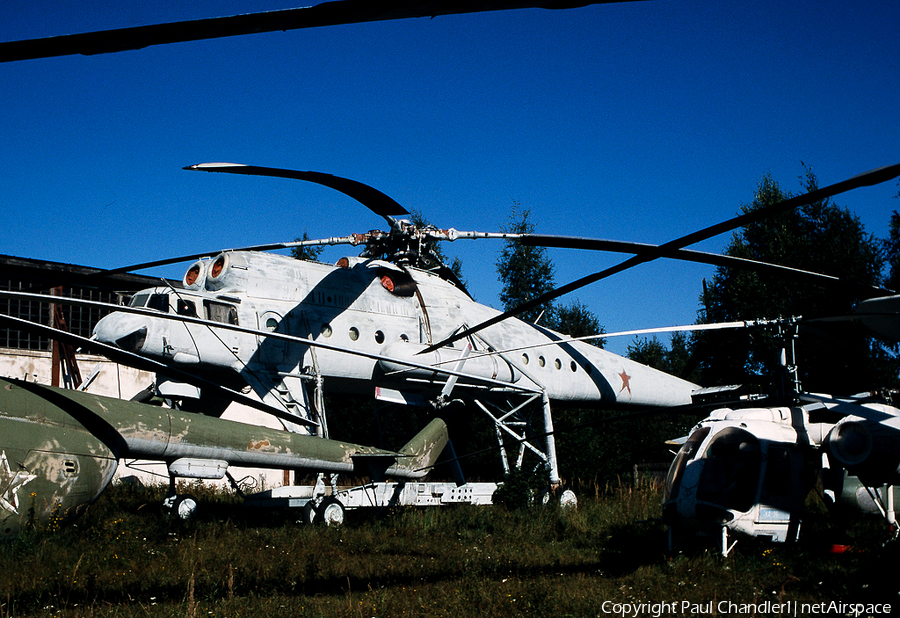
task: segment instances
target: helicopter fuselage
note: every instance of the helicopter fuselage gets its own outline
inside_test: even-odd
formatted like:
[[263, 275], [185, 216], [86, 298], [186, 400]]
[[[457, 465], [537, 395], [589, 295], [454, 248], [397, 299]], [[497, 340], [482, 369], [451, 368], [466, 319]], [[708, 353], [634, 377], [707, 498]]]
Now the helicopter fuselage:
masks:
[[192, 478], [221, 478], [230, 465], [366, 474], [377, 459], [382, 474], [400, 478], [422, 478], [447, 443], [447, 426], [437, 418], [398, 451], [389, 451], [193, 414], [162, 407], [0, 377], [0, 538], [11, 536], [28, 527], [46, 525], [54, 520], [74, 515], [99, 496], [113, 476], [121, 458], [151, 459], [166, 462], [171, 475]]
[[[563, 342], [564, 335], [513, 318], [486, 329], [470, 341], [473, 351], [459, 365], [464, 346], [447, 347], [422, 355], [423, 349], [468, 325], [499, 314], [497, 310], [474, 301], [462, 290], [430, 272], [376, 260], [344, 258], [333, 266], [274, 254], [234, 251], [192, 264], [184, 279], [184, 289], [157, 287], [135, 294], [130, 305], [203, 320], [204, 324], [116, 311], [97, 323], [95, 339], [227, 383], [249, 383], [261, 397], [286, 378], [321, 376], [329, 388], [349, 393], [372, 394], [373, 385], [390, 385], [407, 390], [425, 391], [445, 383], [450, 369], [463, 373], [459, 383], [488, 392], [516, 389], [546, 393], [552, 401], [670, 406], [688, 404], [695, 385], [583, 342]], [[214, 328], [219, 323], [250, 328], [253, 332]], [[269, 332], [297, 338], [291, 339], [266, 336]]]
[[[840, 400], [823, 395], [803, 395], [810, 403], [799, 406], [716, 410], [692, 429], [671, 465], [666, 482], [664, 517], [673, 537], [687, 535], [721, 537], [721, 553], [728, 554], [727, 534], [733, 533], [780, 542], [796, 540], [804, 510], [806, 496], [817, 482], [821, 483], [822, 497], [827, 505], [865, 513], [879, 512], [894, 524], [893, 502], [886, 497], [900, 480], [897, 446], [900, 441], [900, 409], [863, 398]], [[811, 423], [810, 416], [831, 420]]]

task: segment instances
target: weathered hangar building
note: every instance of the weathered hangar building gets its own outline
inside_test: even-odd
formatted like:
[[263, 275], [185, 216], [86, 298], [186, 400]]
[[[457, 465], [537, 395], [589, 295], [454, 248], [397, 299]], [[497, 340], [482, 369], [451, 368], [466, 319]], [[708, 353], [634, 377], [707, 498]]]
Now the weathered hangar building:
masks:
[[[117, 364], [102, 356], [80, 353], [56, 344], [46, 337], [0, 323], [0, 375], [39, 383], [83, 389], [94, 393], [128, 400], [155, 382], [156, 374]], [[99, 269], [55, 262], [0, 255], [0, 290], [50, 294], [116, 304], [127, 304], [134, 292], [161, 284], [160, 278], [124, 273], [109, 275]], [[64, 329], [81, 336], [90, 337], [95, 325], [109, 311], [41, 301], [0, 298], [0, 313], [27, 320]], [[248, 490], [283, 485], [286, 474], [280, 471], [264, 470], [235, 470], [234, 477], [242, 480]], [[164, 465], [145, 462], [122, 462], [117, 475], [135, 475], [147, 482], [160, 482], [168, 480]], [[270, 417], [247, 407], [233, 404], [222, 418], [280, 428]], [[169, 281], [170, 286], [181, 287], [181, 282]]]

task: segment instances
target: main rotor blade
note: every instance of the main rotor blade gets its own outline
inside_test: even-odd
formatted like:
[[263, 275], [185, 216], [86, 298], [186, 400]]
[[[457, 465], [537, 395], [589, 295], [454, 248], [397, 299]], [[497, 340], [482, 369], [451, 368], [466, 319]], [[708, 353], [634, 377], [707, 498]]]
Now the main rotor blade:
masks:
[[679, 250], [690, 245], [805, 204], [813, 203], [856, 188], [882, 183], [900, 176], [900, 163], [874, 169], [829, 186], [811, 191], [768, 206], [751, 211], [654, 247], [641, 254], [632, 257], [619, 264], [564, 285], [460, 332], [425, 349], [422, 354], [450, 344], [537, 306], [545, 304], [571, 292], [638, 265], [664, 257], [676, 257]]
[[149, 46], [250, 34], [346, 24], [476, 12], [526, 8], [566, 9], [596, 4], [629, 1], [633, 0], [602, 0], [590, 2], [555, 0], [496, 1], [492, 2], [435, 0], [426, 2], [401, 1], [387, 2], [373, 2], [369, 0], [338, 0], [307, 7], [159, 24], [0, 43], [0, 62], [6, 62], [78, 54], [89, 55], [141, 49]]
[[302, 180], [319, 184], [336, 190], [355, 199], [375, 213], [385, 218], [391, 223], [390, 215], [408, 215], [409, 213], [405, 208], [381, 191], [357, 181], [324, 173], [311, 171], [299, 171], [276, 168], [227, 163], [203, 163], [182, 168], [189, 170], [284, 178]]
[[[823, 285], [847, 287], [868, 297], [894, 293], [878, 286], [863, 285], [834, 276], [776, 264], [732, 256], [686, 249], [679, 249], [672, 255], [662, 256], [671, 259], [760, 272], [766, 272], [786, 278], [811, 282]], [[643, 243], [569, 236], [532, 234], [523, 234], [518, 238], [523, 245], [626, 253], [641, 255], [659, 248], [659, 245]]]
[[[395, 222], [390, 215], [409, 215], [405, 208], [381, 191], [357, 181], [320, 172], [302, 171], [229, 163], [203, 163], [182, 168], [191, 171], [201, 171], [273, 177], [302, 180], [322, 185], [338, 191], [356, 200], [376, 214], [386, 219], [391, 226]], [[172, 257], [98, 271], [91, 274], [78, 276], [67, 281], [61, 281], [56, 285], [75, 281], [87, 281], [102, 277], [174, 264], [213, 256], [224, 251], [266, 251], [303, 246], [313, 246], [347, 244], [356, 245], [364, 241], [363, 235], [352, 234], [344, 237], [332, 237], [324, 239], [302, 240], [261, 244], [237, 248], [221, 249]]]
[[238, 403], [251, 407], [292, 423], [305, 424], [317, 427], [317, 423], [293, 415], [236, 391], [156, 361], [113, 346], [44, 325], [0, 313], [0, 323], [6, 322], [10, 327], [39, 334], [52, 339], [97, 352], [118, 363], [147, 371], [155, 372], [217, 394]]
[[[616, 337], [663, 333], [686, 332], [746, 328], [760, 325], [760, 321], [735, 321], [722, 323], [683, 325], [679, 326], [657, 327], [574, 337], [570, 337], [512, 348], [506, 348], [502, 350], [482, 351], [476, 353], [475, 358], [483, 356], [499, 356], [510, 353], [545, 347], [560, 346], [576, 342], [583, 342]], [[448, 360], [447, 362], [455, 362], [455, 360]]]
[[255, 245], [237, 248], [221, 249], [167, 258], [109, 269], [98, 269], [93, 272], [84, 274], [72, 273], [65, 273], [56, 278], [55, 282], [44, 284], [40, 287], [33, 285], [30, 289], [48, 289], [61, 285], [70, 285], [87, 282], [114, 275], [142, 270], [215, 256], [222, 252], [239, 251], [268, 251], [296, 247], [346, 244], [355, 245], [359, 244], [361, 235], [356, 234], [344, 237], [334, 237], [323, 239], [301, 240]]

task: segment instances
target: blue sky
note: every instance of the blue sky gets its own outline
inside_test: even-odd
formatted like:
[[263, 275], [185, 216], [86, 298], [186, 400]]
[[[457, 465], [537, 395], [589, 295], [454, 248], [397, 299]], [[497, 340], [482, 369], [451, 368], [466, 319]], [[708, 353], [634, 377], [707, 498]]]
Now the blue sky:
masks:
[[[538, 231], [659, 243], [734, 216], [767, 172], [788, 191], [800, 191], [803, 161], [815, 171], [822, 186], [900, 159], [897, 105], [900, 100], [900, 4], [890, 1], [856, 3], [829, 1], [745, 2], [654, 0], [561, 11], [527, 10], [352, 25], [177, 44], [102, 56], [78, 56], [0, 64], [0, 204], [3, 214], [0, 253], [106, 268], [199, 251], [292, 239], [305, 231], [314, 239], [383, 227], [383, 221], [343, 195], [301, 182], [181, 171], [189, 163], [224, 161], [328, 172], [373, 185], [440, 226], [492, 232], [507, 224], [514, 203], [530, 209]], [[7, 0], [0, 8], [0, 41], [292, 7], [289, 1], [114, 2]], [[712, 267], [655, 261], [575, 293], [610, 331], [694, 322], [703, 278], [712, 276]], [[474, 296], [496, 307], [499, 288], [494, 264], [501, 248], [495, 241], [461, 241], [443, 246], [447, 254], [460, 256]], [[835, 201], [857, 213], [871, 234], [885, 236], [891, 210], [900, 208], [897, 182], [840, 196]], [[553, 249], [557, 283], [562, 284], [620, 261], [623, 257]], [[700, 248], [720, 252], [728, 235], [705, 242]], [[353, 251], [348, 247], [328, 250], [329, 261]], [[180, 279], [182, 266], [160, 272]], [[608, 346], [623, 352], [628, 339]]]

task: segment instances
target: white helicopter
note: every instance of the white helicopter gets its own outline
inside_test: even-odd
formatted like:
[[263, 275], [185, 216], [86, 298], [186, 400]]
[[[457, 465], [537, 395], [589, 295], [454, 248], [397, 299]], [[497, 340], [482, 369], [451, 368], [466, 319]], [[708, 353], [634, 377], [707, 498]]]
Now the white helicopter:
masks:
[[[436, 412], [459, 399], [476, 404], [495, 425], [505, 471], [522, 466], [526, 452], [535, 455], [552, 488], [560, 485], [551, 413], [551, 401], [583, 405], [670, 406], [690, 405], [694, 384], [517, 318], [507, 319], [453, 346], [439, 343], [472, 323], [494, 318], [501, 312], [475, 302], [443, 264], [430, 271], [417, 266], [433, 241], [460, 238], [504, 238], [504, 234], [469, 233], [415, 226], [394, 216], [408, 213], [387, 196], [363, 184], [325, 174], [225, 164], [204, 164], [191, 169], [299, 178], [332, 187], [356, 198], [389, 222], [390, 230], [327, 239], [276, 244], [222, 252], [191, 264], [178, 287], [166, 284], [135, 293], [127, 307], [52, 296], [54, 302], [102, 308], [113, 311], [99, 321], [90, 340], [1, 314], [1, 321], [104, 354], [114, 361], [157, 372], [156, 393], [184, 409], [218, 417], [233, 400], [275, 415], [289, 434], [322, 442], [322, 449], [332, 448], [324, 404], [326, 392], [362, 394], [394, 402], [432, 406]], [[190, 452], [188, 471], [181, 458], [168, 462], [172, 505], [185, 503], [175, 492], [175, 477], [221, 478], [228, 466], [246, 460], [245, 445], [260, 443], [252, 426], [237, 431], [236, 445], [214, 449], [215, 457], [204, 458], [205, 444]], [[324, 473], [336, 474], [335, 457], [346, 472], [371, 459], [365, 446], [343, 445], [325, 457], [307, 441], [296, 461], [284, 459], [286, 469], [308, 470], [319, 466], [318, 492]], [[318, 244], [363, 245], [363, 254], [331, 265], [266, 253], [260, 250]], [[439, 449], [440, 442], [419, 436], [411, 447], [425, 464], [390, 468], [399, 477], [420, 478], [432, 467]], [[47, 517], [68, 500], [67, 487], [52, 480], [52, 466], [47, 465], [46, 506], [40, 512]], [[164, 452], [171, 439], [161, 434], [149, 436], [137, 446], [115, 449], [119, 457]], [[42, 451], [15, 432], [3, 440], [4, 452], [21, 453]], [[48, 301], [46, 295], [2, 290], [0, 297]], [[34, 415], [32, 411], [15, 409], [12, 428]], [[529, 414], [533, 409], [542, 413], [542, 428], [531, 430]], [[184, 260], [176, 258], [117, 270], [125, 271]], [[42, 464], [27, 465], [29, 478], [39, 478]], [[91, 484], [89, 500], [99, 494], [106, 482]], [[324, 501], [309, 512], [310, 521], [326, 510]], [[42, 429], [38, 440], [50, 439], [56, 427]], [[524, 345], [549, 346], [546, 350], [510, 350]], [[209, 424], [210, 430], [232, 431], [230, 424]], [[385, 462], [398, 457], [397, 452], [378, 451]], [[518, 448], [517, 456], [508, 457], [504, 445]], [[70, 412], [56, 405], [51, 412], [63, 416]], [[84, 423], [76, 417], [65, 421], [81, 428]], [[261, 461], [267, 466], [282, 460], [277, 457]], [[246, 386], [258, 397], [246, 396]]]
[[[166, 382], [162, 390], [189, 403], [193, 394], [202, 409], [216, 414], [229, 398], [265, 408], [295, 432], [328, 436], [322, 393], [327, 388], [372, 392], [383, 398], [408, 402], [430, 399], [437, 408], [464, 391], [493, 419], [499, 431], [530, 447], [547, 465], [551, 482], [557, 482], [550, 400], [583, 404], [680, 405], [688, 403], [696, 386], [512, 318], [520, 308], [502, 314], [471, 301], [444, 268], [433, 272], [417, 268], [414, 258], [423, 243], [438, 239], [489, 237], [493, 235], [416, 228], [389, 216], [404, 212], [387, 210], [390, 233], [372, 232], [335, 240], [366, 245], [366, 255], [327, 266], [251, 251], [210, 252], [186, 271], [183, 290], [165, 285], [145, 291], [98, 327], [96, 339], [108, 342], [106, 353], [128, 362], [155, 359], [160, 368], [195, 386]], [[759, 461], [752, 505], [791, 511], [792, 501], [768, 505], [768, 471], [784, 470], [783, 479], [805, 481], [801, 460], [823, 444], [830, 458], [872, 482], [893, 482], [889, 469], [896, 448], [879, 436], [896, 434], [895, 408], [823, 400], [806, 406], [717, 412], [697, 428], [677, 459], [670, 478], [686, 498], [689, 476], [711, 491], [700, 465], [714, 443]], [[0, 43], [0, 63], [76, 53], [104, 53], [187, 40], [362, 21], [442, 15], [457, 12], [529, 7], [564, 8], [587, 3], [546, 1], [490, 3], [390, 3], [376, 7], [354, 0], [342, 0], [300, 9], [4, 43]], [[637, 257], [572, 283], [532, 302], [534, 306], [642, 262], [663, 257], [688, 257], [702, 261], [713, 259], [684, 247], [748, 222], [741, 217], [657, 247], [631, 245]], [[778, 205], [782, 209], [897, 176], [896, 165]], [[521, 405], [510, 400], [541, 403], [547, 440], [536, 447], [525, 440]], [[808, 415], [822, 408], [838, 410], [848, 418], [830, 429], [825, 439], [811, 441]], [[382, 198], [360, 185], [319, 174], [316, 181], [340, 183], [346, 192], [361, 191], [370, 206]], [[266, 401], [262, 404], [221, 385], [249, 385]], [[597, 240], [556, 238], [554, 246], [576, 247]], [[785, 522], [771, 537], [788, 538], [793, 524]], [[696, 491], [690, 523], [702, 515]], [[745, 529], [764, 531], [761, 515]], [[248, 173], [252, 168], [229, 168], [214, 170]], [[752, 427], [754, 432], [745, 443], [741, 430]], [[721, 499], [710, 521], [722, 516]], [[542, 242], [538, 237], [523, 237], [521, 242]], [[731, 521], [749, 521], [731, 511]]]
[[[728, 540], [731, 535], [762, 538], [778, 543], [798, 540], [807, 495], [817, 485], [826, 506], [882, 516], [888, 524], [895, 539], [898, 533], [894, 499], [895, 485], [900, 484], [900, 408], [893, 406], [891, 392], [870, 392], [844, 398], [802, 392], [794, 356], [799, 318], [781, 320], [744, 322], [709, 327], [775, 327], [775, 338], [781, 343], [780, 374], [773, 396], [745, 395], [732, 407], [720, 407], [696, 425], [686, 437], [675, 442], [681, 445], [667, 475], [663, 518], [669, 529], [669, 550], [674, 550], [685, 537], [706, 537], [714, 539], [722, 556], [727, 556], [738, 542]], [[879, 335], [895, 340], [900, 313], [883, 309], [896, 307], [892, 294], [860, 302], [857, 308], [859, 322], [875, 327]]]
[[[720, 553], [727, 556], [737, 541], [729, 541], [729, 535], [765, 538], [777, 543], [798, 540], [806, 495], [821, 480], [826, 505], [882, 515], [897, 535], [893, 485], [900, 484], [900, 409], [867, 395], [844, 399], [807, 395], [794, 406], [721, 408], [696, 425], [682, 445], [667, 475], [664, 517], [670, 532], [670, 549], [674, 549], [685, 534], [709, 537], [717, 541]], [[817, 417], [841, 417], [837, 423], [811, 420]]]
[[[328, 185], [356, 198], [387, 220], [392, 229], [334, 238], [280, 243], [274, 246], [359, 244], [365, 247], [360, 257], [347, 257], [329, 265], [253, 250], [229, 250], [190, 265], [180, 288], [161, 286], [135, 293], [128, 308], [115, 311], [97, 323], [93, 339], [238, 390], [247, 384], [270, 407], [281, 411], [279, 417], [287, 430], [328, 437], [328, 419], [323, 405], [325, 391], [371, 395], [383, 400], [444, 406], [454, 397], [471, 401], [490, 416], [500, 435], [510, 437], [519, 448], [518, 465], [526, 448], [546, 465], [551, 486], [559, 483], [550, 406], [552, 401], [584, 405], [677, 406], [690, 404], [696, 385], [583, 342], [566, 342], [565, 336], [515, 318], [505, 319], [455, 345], [435, 345], [473, 324], [496, 317], [500, 312], [474, 301], [444, 266], [429, 271], [416, 266], [432, 241], [462, 238], [502, 238], [507, 235], [418, 227], [393, 217], [407, 212], [385, 195], [359, 183], [323, 174], [228, 164], [202, 164], [189, 169], [298, 178]], [[187, 406], [218, 416], [229, 401], [204, 395], [203, 389], [163, 381], [159, 393], [188, 400]], [[528, 439], [524, 428], [529, 403], [541, 409], [546, 437], [540, 444]], [[529, 345], [551, 346], [544, 351], [503, 352]]]

